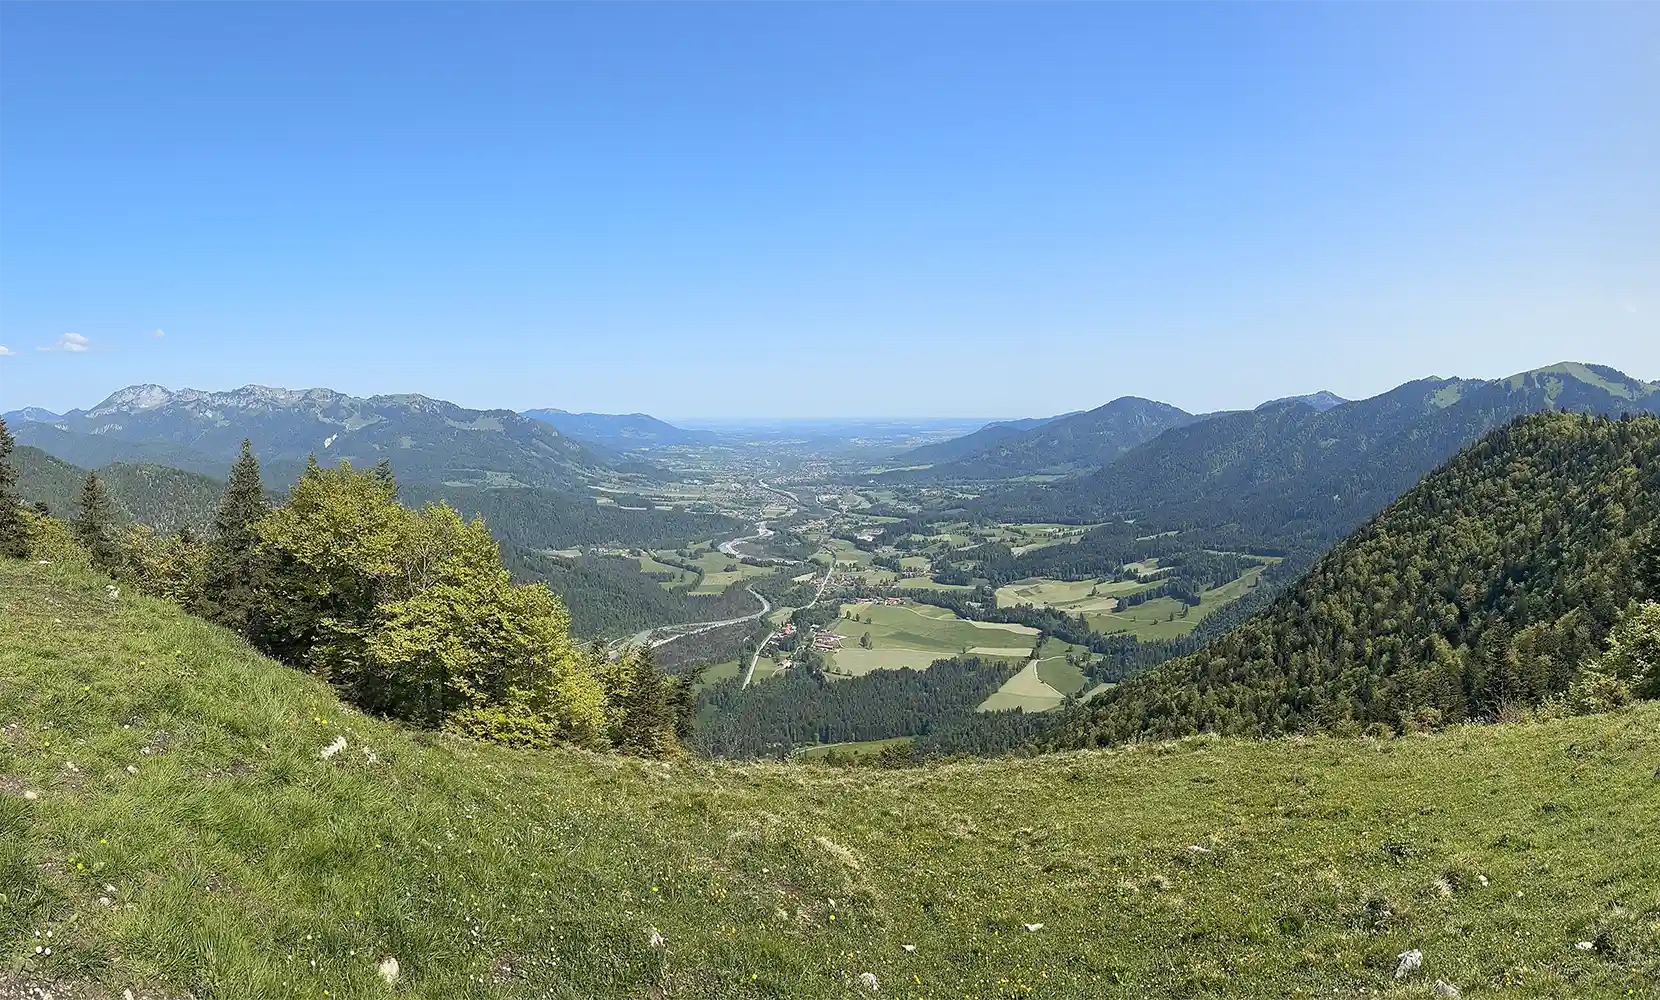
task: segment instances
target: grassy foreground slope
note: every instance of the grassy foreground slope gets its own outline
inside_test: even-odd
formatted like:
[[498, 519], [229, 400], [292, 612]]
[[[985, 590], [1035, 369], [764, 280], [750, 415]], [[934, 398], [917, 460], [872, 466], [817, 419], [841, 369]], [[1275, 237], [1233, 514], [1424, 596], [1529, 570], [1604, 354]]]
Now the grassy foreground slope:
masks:
[[[0, 988], [48, 982], [81, 996], [312, 997], [1165, 997], [1428, 996], [1439, 978], [1471, 997], [1649, 996], [1660, 968], [1660, 854], [1651, 841], [1660, 811], [1660, 704], [1612, 715], [1385, 741], [1203, 739], [1018, 761], [954, 763], [892, 773], [767, 764], [659, 763], [575, 753], [528, 753], [416, 734], [347, 710], [324, 685], [258, 656], [230, 634], [147, 598], [107, 597], [104, 578], [72, 567], [0, 563]], [[1396, 983], [1397, 953], [1422, 950], [1423, 969]], [[374, 972], [383, 954], [397, 957], [403, 977], [389, 989]]]

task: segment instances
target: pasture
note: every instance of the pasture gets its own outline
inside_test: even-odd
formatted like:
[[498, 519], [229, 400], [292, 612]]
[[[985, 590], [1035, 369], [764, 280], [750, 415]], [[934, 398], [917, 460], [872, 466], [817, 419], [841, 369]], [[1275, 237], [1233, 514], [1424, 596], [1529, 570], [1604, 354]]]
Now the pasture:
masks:
[[1063, 694], [1045, 682], [1039, 675], [1036, 662], [1030, 662], [977, 707], [980, 712], [1002, 711], [1020, 709], [1029, 713], [1043, 712], [1059, 707], [1065, 699]]
[[695, 573], [660, 561], [652, 555], [644, 555], [637, 558], [641, 571], [648, 574], [661, 574], [670, 578], [658, 581], [661, 587], [672, 589], [697, 584], [698, 577]]
[[[908, 603], [900, 605], [843, 604], [838, 611], [844, 615], [851, 613], [856, 619], [838, 618], [834, 630], [844, 638], [844, 647], [833, 655], [831, 671], [853, 677], [879, 669], [926, 668], [935, 660], [969, 653], [990, 658], [1022, 659], [1030, 652], [1037, 630], [1021, 625], [975, 622], [960, 618], [948, 610], [920, 604]], [[860, 639], [868, 633], [872, 645], [868, 650], [860, 646]]]
[[[772, 567], [747, 565], [712, 548], [704, 548], [700, 546], [688, 562], [698, 567], [702, 574], [701, 581], [690, 591], [694, 595], [707, 595], [720, 593], [733, 584], [775, 572]], [[663, 552], [656, 555], [681, 561], [688, 561], [672, 552]]]
[[1133, 635], [1142, 641], [1177, 638], [1189, 633], [1212, 612], [1247, 593], [1255, 587], [1267, 564], [1253, 567], [1238, 578], [1200, 594], [1200, 604], [1191, 607], [1176, 599], [1165, 597], [1156, 598], [1134, 606], [1094, 614], [1086, 613], [1086, 620], [1092, 629], [1107, 634], [1123, 633]]
[[984, 701], [977, 710], [983, 712], [1019, 709], [1029, 713], [1048, 711], [1060, 706], [1068, 696], [1079, 696], [1092, 686], [1080, 666], [1066, 660], [1069, 653], [1076, 659], [1089, 656], [1087, 648], [1050, 640], [1040, 651], [1040, 657], [1030, 662]]
[[1117, 606], [1117, 599], [1147, 589], [1149, 585], [1133, 581], [1115, 581], [1100, 579], [1091, 579], [1079, 581], [1062, 581], [1043, 578], [1034, 578], [1020, 581], [998, 588], [996, 595], [998, 608], [1005, 608], [1027, 603], [1035, 607], [1052, 607], [1072, 614], [1111, 611]]

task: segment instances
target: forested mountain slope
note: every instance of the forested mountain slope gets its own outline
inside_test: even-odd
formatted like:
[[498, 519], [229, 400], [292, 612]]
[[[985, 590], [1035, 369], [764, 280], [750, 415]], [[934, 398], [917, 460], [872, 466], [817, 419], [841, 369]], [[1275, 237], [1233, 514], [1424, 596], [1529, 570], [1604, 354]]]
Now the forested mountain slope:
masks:
[[[1202, 419], [1168, 404], [1136, 397], [1123, 397], [1088, 411], [1062, 416], [1013, 435], [990, 428], [975, 433], [984, 437], [973, 453], [926, 470], [897, 471], [888, 475], [895, 478], [1000, 479], [1040, 474], [1063, 475], [1104, 467], [1137, 445], [1153, 439], [1166, 430]], [[894, 459], [894, 463], [919, 464], [915, 451]], [[944, 445], [934, 445], [936, 455]]]
[[1422, 476], [1491, 429], [1524, 414], [1553, 409], [1605, 414], [1660, 411], [1660, 388], [1607, 368], [1569, 363], [1494, 381], [1425, 378], [1384, 394], [1321, 411], [1295, 400], [1252, 411], [1220, 415], [1167, 432], [1092, 476], [1047, 487], [1015, 490], [986, 500], [985, 511], [1011, 519], [1088, 521], [1126, 514], [1155, 527], [1202, 526], [1237, 529], [1239, 544], [1319, 549], [1336, 540], [1412, 486]]
[[[462, 483], [566, 487], [589, 480], [613, 466], [614, 462], [563, 435], [546, 423], [506, 410], [473, 410], [414, 394], [357, 398], [326, 389], [292, 390], [252, 386], [228, 392], [173, 391], [152, 384], [121, 389], [90, 410], [72, 410], [53, 423], [25, 423], [16, 428], [20, 440], [56, 454], [58, 448], [87, 448], [86, 438], [101, 439], [100, 446], [173, 447], [229, 465], [246, 437], [261, 460], [298, 462], [315, 453], [326, 465], [345, 458], [361, 468], [387, 460], [407, 483]], [[86, 457], [64, 451], [66, 461]], [[55, 435], [48, 428], [57, 428], [69, 434]]]
[[[1196, 740], [1128, 750], [942, 764], [910, 771], [847, 771], [795, 765], [649, 761], [588, 752], [517, 750], [412, 730], [354, 712], [318, 680], [255, 655], [243, 640], [154, 599], [107, 595], [105, 577], [63, 566], [0, 561], [0, 993], [70, 997], [163, 997], [656, 998], [660, 1000], [846, 1000], [849, 996], [1035, 998], [1434, 996], [1438, 979], [1472, 998], [1643, 997], [1660, 973], [1652, 818], [1660, 807], [1660, 706], [1545, 723], [1470, 728], [1410, 740]], [[1407, 951], [1420, 952], [1422, 967], [1395, 979]], [[398, 983], [388, 988], [376, 968], [395, 958]]]
[[1495, 716], [1507, 705], [1528, 705], [1565, 692], [1632, 600], [1660, 600], [1660, 418], [1613, 419], [1555, 412], [1530, 416], [1493, 432], [1426, 479], [1328, 554], [1264, 612], [1196, 653], [1124, 683], [1076, 715], [1059, 743], [1088, 745], [1206, 731], [1260, 735], [1323, 726], [1382, 724], [1394, 729]]
[[[166, 533], [187, 528], [198, 532], [210, 524], [225, 483], [202, 475], [168, 467], [145, 464], [113, 463], [96, 470], [116, 506], [118, 515]], [[87, 470], [60, 460], [34, 447], [19, 447], [12, 456], [18, 475], [18, 493], [27, 503], [44, 503], [56, 517], [72, 518], [76, 512]]]

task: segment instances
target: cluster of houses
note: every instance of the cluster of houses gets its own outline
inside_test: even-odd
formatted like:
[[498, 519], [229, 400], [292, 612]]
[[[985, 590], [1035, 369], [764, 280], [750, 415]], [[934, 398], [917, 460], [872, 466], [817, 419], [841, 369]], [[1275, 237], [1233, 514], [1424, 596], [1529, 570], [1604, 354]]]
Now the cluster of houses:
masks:
[[861, 605], [874, 605], [897, 606], [905, 604], [905, 599], [897, 597], [859, 597], [852, 600], [850, 603]]

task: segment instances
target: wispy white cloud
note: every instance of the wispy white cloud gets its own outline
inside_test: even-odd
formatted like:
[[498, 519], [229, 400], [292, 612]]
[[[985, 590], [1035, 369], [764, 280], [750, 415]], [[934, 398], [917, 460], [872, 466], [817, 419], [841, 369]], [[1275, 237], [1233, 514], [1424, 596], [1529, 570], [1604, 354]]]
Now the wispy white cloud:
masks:
[[14, 356], [17, 354], [4, 345], [0, 345], [0, 356]]
[[75, 333], [66, 333], [58, 338], [52, 345], [39, 347], [37, 350], [45, 352], [86, 353], [89, 349], [89, 341], [85, 336]]
[[150, 337], [154, 339], [160, 339], [165, 337], [165, 332], [160, 329], [156, 329], [148, 335]]

